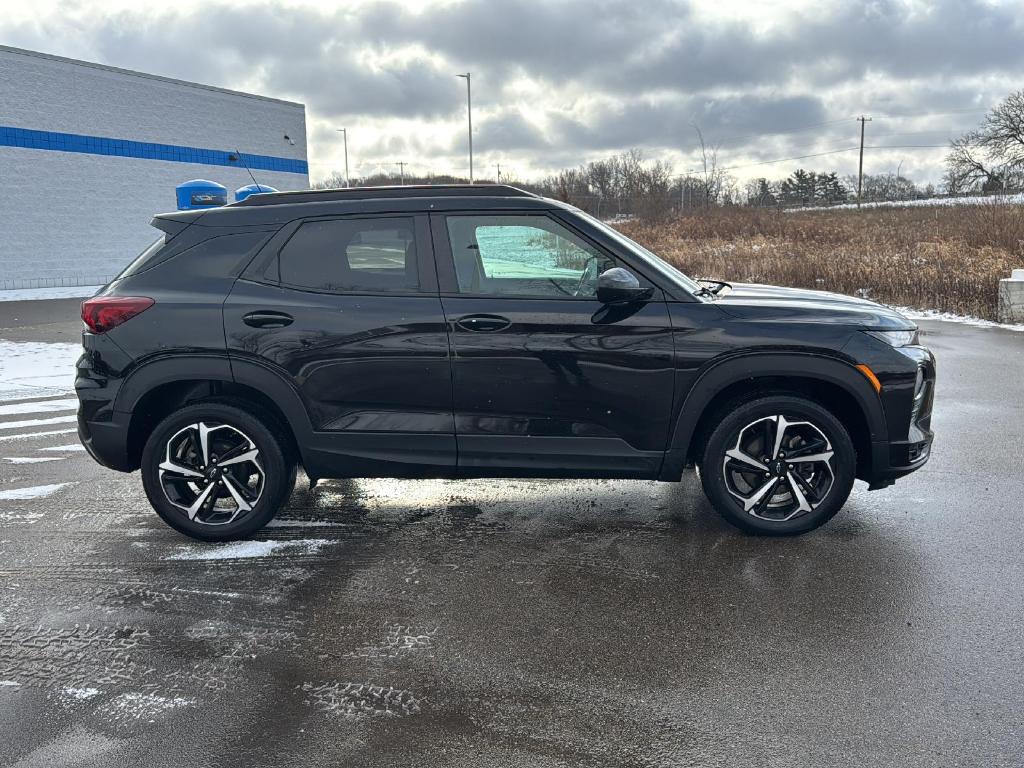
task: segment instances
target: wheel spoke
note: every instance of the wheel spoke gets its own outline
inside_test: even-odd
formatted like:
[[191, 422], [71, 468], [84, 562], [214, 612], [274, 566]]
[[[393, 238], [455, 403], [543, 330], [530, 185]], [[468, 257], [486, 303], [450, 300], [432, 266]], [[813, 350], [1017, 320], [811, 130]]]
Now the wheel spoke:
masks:
[[756, 468], [765, 472], [769, 471], [766, 465], [740, 450], [739, 448], [733, 448], [726, 452], [727, 457], [739, 462]]
[[825, 462], [830, 461], [833, 456], [833, 451], [826, 451], [820, 453], [804, 456], [800, 456], [795, 458], [787, 456], [787, 460], [794, 464]]
[[220, 467], [228, 466], [244, 462], [253, 461], [256, 459], [259, 453], [258, 449], [252, 449], [241, 454], [225, 459], [220, 459], [218, 463]]
[[770, 479], [759, 489], [751, 496], [744, 500], [744, 510], [749, 512], [761, 502], [774, 488], [778, 482], [779, 477], [775, 476]]
[[830, 451], [831, 449], [827, 441], [820, 439], [816, 439], [811, 442], [801, 445], [795, 448], [791, 448], [788, 458], [795, 460], [806, 455], [810, 455], [823, 449]]
[[238, 507], [236, 513], [248, 511], [252, 510], [252, 505], [245, 499], [240, 491], [226, 474], [221, 477], [221, 481], [227, 489], [235, 501]]
[[210, 462], [209, 445], [209, 433], [212, 431], [205, 422], [199, 422], [197, 425], [199, 436], [201, 452], [201, 458], [203, 466], [207, 466]]
[[798, 506], [794, 513], [805, 512], [812, 511], [812, 506], [808, 501], [792, 472], [787, 472], [787, 478], [795, 499], [797, 500]]
[[197, 497], [187, 511], [190, 520], [194, 520], [199, 511], [206, 503], [210, 497], [215, 487], [215, 483], [209, 483]]
[[775, 459], [778, 458], [782, 445], [786, 430], [789, 425], [784, 416], [780, 415], [777, 416], [775, 437], [773, 449], [771, 455], [771, 459]]
[[160, 470], [187, 478], [201, 478], [205, 476], [200, 472], [179, 464], [166, 460], [158, 466]]

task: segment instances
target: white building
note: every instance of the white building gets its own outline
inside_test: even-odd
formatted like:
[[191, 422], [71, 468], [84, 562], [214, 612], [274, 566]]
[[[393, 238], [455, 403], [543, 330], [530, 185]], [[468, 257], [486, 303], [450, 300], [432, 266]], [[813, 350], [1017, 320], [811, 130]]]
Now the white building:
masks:
[[0, 46], [0, 289], [62, 285], [87, 285], [105, 283], [157, 236], [148, 224], [153, 214], [176, 209], [175, 186], [191, 179], [207, 179], [227, 186], [231, 201], [235, 189], [253, 182], [239, 160], [248, 165], [258, 182], [282, 190], [308, 188], [304, 105], [4, 46]]

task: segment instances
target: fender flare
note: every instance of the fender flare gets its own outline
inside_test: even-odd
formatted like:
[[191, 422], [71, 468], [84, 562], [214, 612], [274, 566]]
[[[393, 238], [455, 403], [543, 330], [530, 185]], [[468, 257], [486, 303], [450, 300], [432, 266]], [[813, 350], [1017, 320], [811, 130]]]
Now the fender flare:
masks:
[[679, 409], [661, 474], [662, 479], [678, 479], [686, 462], [696, 429], [707, 407], [720, 392], [732, 385], [745, 380], [753, 381], [766, 377], [784, 377], [815, 380], [840, 387], [857, 403], [867, 425], [869, 438], [873, 442], [887, 439], [887, 427], [881, 400], [867, 379], [848, 362], [811, 353], [762, 353], [732, 357], [713, 364], [700, 373]]
[[[141, 363], [128, 374], [118, 391], [113, 404], [114, 410], [123, 413], [134, 414], [141, 399], [158, 386], [180, 381], [201, 380], [209, 380], [229, 382], [233, 381], [230, 365], [227, 357], [223, 355], [187, 353], [180, 354], [164, 354], [153, 357]], [[189, 372], [184, 376], [183, 371]]]
[[300, 395], [281, 373], [266, 365], [226, 355], [188, 353], [161, 355], [141, 364], [126, 377], [115, 398], [114, 410], [133, 415], [141, 399], [158, 386], [175, 382], [198, 381], [215, 381], [238, 384], [252, 388], [272, 400], [284, 417], [301, 452], [313, 430], [308, 414]]

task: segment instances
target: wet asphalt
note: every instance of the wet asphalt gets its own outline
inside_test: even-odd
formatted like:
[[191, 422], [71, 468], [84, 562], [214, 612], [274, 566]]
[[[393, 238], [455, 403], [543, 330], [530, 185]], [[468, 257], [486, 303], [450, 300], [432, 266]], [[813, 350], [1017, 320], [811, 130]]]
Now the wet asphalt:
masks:
[[[887, 490], [869, 493], [860, 482], [845, 509], [827, 527], [798, 539], [749, 538], [719, 520], [689, 473], [680, 484], [614, 481], [349, 481], [299, 486], [285, 513], [251, 543], [217, 546], [194, 543], [161, 524], [144, 499], [138, 476], [105, 471], [73, 447], [73, 433], [33, 437], [42, 428], [2, 428], [26, 416], [0, 416], [0, 449], [0, 766], [470, 765], [475, 766], [1020, 766], [1024, 753], [1024, 333], [924, 321], [925, 339], [938, 355], [937, 443], [928, 467]], [[0, 339], [64, 341], [75, 338], [77, 301], [0, 305]], [[5, 491], [67, 482], [40, 499], [4, 499]], [[57, 460], [10, 464], [10, 458]]]

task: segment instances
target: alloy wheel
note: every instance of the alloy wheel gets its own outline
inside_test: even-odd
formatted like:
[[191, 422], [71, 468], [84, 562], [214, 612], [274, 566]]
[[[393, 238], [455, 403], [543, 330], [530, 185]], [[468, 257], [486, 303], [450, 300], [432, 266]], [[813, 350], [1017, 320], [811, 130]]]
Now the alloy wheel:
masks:
[[835, 481], [832, 465], [834, 453], [831, 443], [819, 427], [806, 420], [790, 421], [780, 414], [757, 419], [739, 431], [735, 444], [725, 454], [722, 467], [726, 488], [748, 514], [767, 521], [787, 521], [811, 512], [825, 500]]
[[166, 442], [163, 461], [158, 466], [160, 484], [167, 501], [179, 509], [192, 521], [207, 525], [227, 525], [246, 515], [255, 507], [263, 493], [266, 477], [259, 459], [259, 450], [252, 439], [236, 427], [226, 424], [200, 421], [187, 426], [173, 434]]

